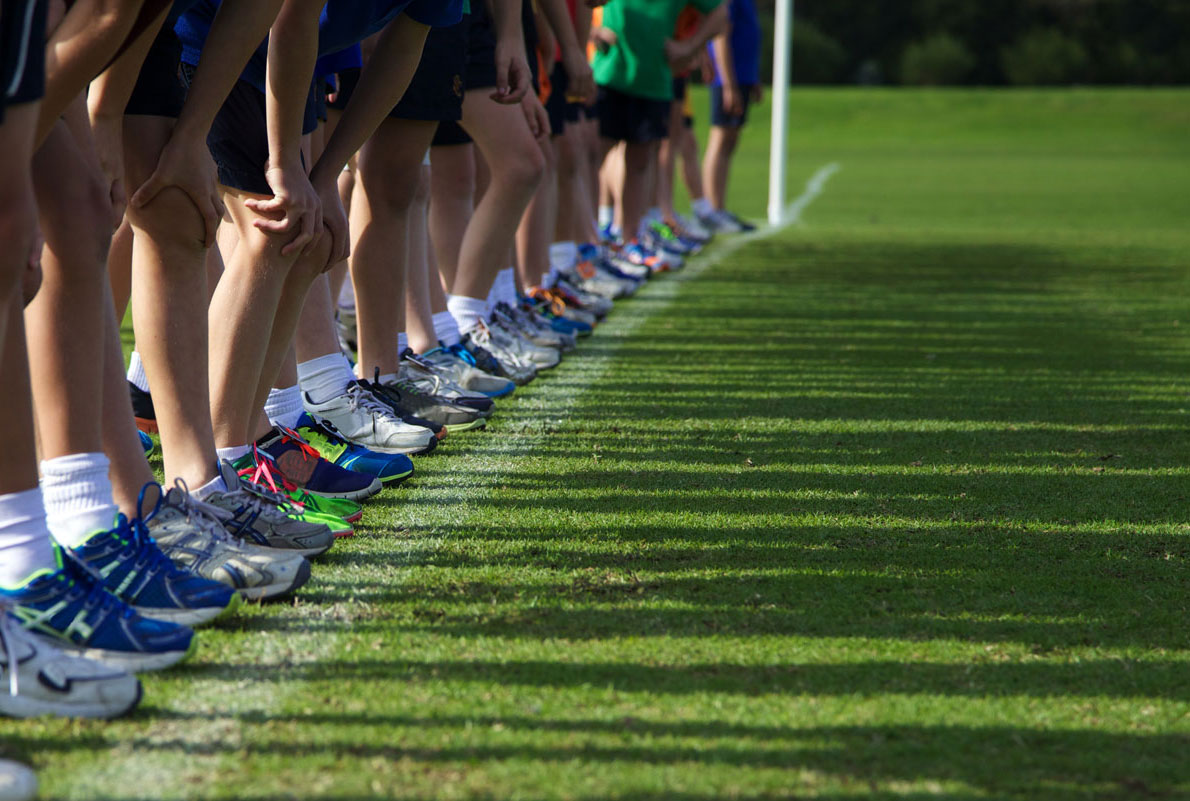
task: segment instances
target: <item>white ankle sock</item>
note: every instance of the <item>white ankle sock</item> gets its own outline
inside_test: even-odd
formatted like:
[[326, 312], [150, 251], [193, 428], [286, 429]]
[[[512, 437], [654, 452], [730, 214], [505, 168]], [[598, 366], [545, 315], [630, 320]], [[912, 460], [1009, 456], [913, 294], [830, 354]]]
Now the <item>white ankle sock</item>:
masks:
[[297, 366], [301, 391], [307, 395], [313, 403], [324, 403], [344, 393], [348, 385], [355, 380], [350, 363], [341, 353], [333, 353], [300, 363]]
[[598, 206], [598, 213], [597, 222], [600, 229], [606, 228], [612, 225], [614, 220], [614, 206]]
[[710, 202], [705, 197], [692, 200], [692, 209], [698, 217], [703, 217], [710, 215], [714, 210]]
[[127, 380], [145, 392], [150, 392], [147, 376], [144, 371], [143, 363], [138, 352], [134, 350], [131, 355], [127, 375]]
[[407, 333], [403, 332], [398, 334], [398, 355], [403, 354], [408, 347], [408, 338]]
[[11, 588], [23, 586], [34, 573], [43, 570], [57, 570], [57, 559], [54, 551], [53, 540], [46, 523], [46, 516], [40, 487], [21, 492], [0, 495], [0, 586]]
[[448, 309], [456, 321], [460, 332], [466, 333], [473, 329], [484, 316], [487, 309], [487, 300], [474, 298], [458, 295], [449, 295], [447, 303]]
[[109, 474], [110, 462], [103, 453], [81, 453], [59, 457], [41, 462], [41, 483], [48, 527], [59, 544], [70, 549], [81, 545], [95, 533], [113, 528], [118, 510], [114, 503]]
[[235, 446], [216, 449], [217, 456], [220, 461], [234, 462], [243, 456], [251, 452], [252, 444], [246, 444], [241, 446]]
[[497, 297], [498, 301], [509, 305], [515, 307], [517, 303], [517, 289], [515, 269], [511, 267], [499, 272], [495, 285], [497, 289]]
[[264, 409], [266, 415], [271, 423], [288, 428], [295, 428], [299, 419], [304, 412], [300, 385], [294, 385], [287, 388], [280, 389], [276, 388], [271, 389]]
[[225, 492], [229, 490], [221, 475], [217, 475], [215, 478], [198, 488], [191, 490], [191, 495], [201, 501], [205, 500], [211, 495], [217, 492]]
[[354, 312], [356, 308], [356, 304], [352, 281], [349, 279], [343, 282], [337, 301], [338, 308], [349, 312]]
[[461, 341], [461, 336], [458, 325], [452, 314], [448, 310], [433, 314], [433, 321], [436, 338], [444, 345], [448, 347], [457, 344]]

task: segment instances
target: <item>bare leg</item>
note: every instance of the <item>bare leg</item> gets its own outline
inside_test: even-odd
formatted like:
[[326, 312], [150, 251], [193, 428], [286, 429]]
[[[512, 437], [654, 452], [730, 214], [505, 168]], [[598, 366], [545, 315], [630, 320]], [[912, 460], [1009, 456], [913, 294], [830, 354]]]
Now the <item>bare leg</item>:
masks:
[[446, 309], [440, 283], [433, 272], [428, 239], [427, 214], [430, 191], [430, 168], [423, 166], [420, 170], [414, 201], [408, 216], [409, 258], [407, 273], [406, 306], [406, 323], [409, 345], [416, 353], [423, 353], [437, 346], [437, 340], [432, 317], [434, 313], [432, 294], [435, 287], [442, 298], [442, 310]]
[[431, 203], [429, 213], [429, 229], [435, 258], [445, 292], [452, 292], [456, 278], [463, 235], [474, 212], [473, 201], [475, 189], [475, 168], [473, 144], [434, 147], [431, 151]]
[[700, 153], [697, 139], [693, 130], [685, 126], [684, 119], [677, 140], [677, 150], [681, 157], [683, 178], [689, 198], [693, 201], [703, 198], [705, 193], [701, 170]]
[[658, 152], [658, 172], [657, 189], [655, 195], [655, 205], [660, 209], [665, 220], [673, 221], [675, 217], [674, 199], [674, 185], [676, 166], [677, 139], [683, 127], [683, 104], [679, 101], [675, 101], [670, 104], [669, 137], [661, 141]]
[[726, 197], [731, 161], [739, 136], [739, 129], [713, 126], [710, 132], [706, 156], [703, 169], [705, 187], [708, 199], [714, 209], [721, 210], [725, 208]]
[[[295, 337], [296, 357], [298, 361], [306, 361], [340, 351], [334, 320], [334, 299], [331, 293], [330, 274], [317, 276], [309, 289]], [[296, 368], [294, 366], [293, 380], [289, 382], [289, 374], [284, 366], [275, 386], [282, 387], [290, 387], [297, 383]]]
[[558, 212], [554, 240], [559, 241], [592, 242], [597, 238], [594, 223], [596, 215], [592, 205], [586, 154], [581, 125], [572, 123], [565, 126], [563, 135], [553, 140], [556, 152], [558, 167]]
[[624, 171], [622, 180], [621, 225], [622, 236], [626, 241], [635, 238], [649, 203], [655, 192], [655, 188], [657, 141], [646, 143], [627, 143], [625, 148]]
[[492, 103], [486, 90], [469, 91], [464, 98], [462, 126], [472, 137], [487, 163], [492, 182], [476, 207], [462, 241], [457, 274], [451, 293], [472, 298], [486, 298], [513, 242], [517, 223], [528, 205], [545, 169], [544, 160], [519, 107]]
[[[161, 437], [166, 482], [180, 477], [191, 487], [200, 487], [214, 478], [217, 461], [211, 419], [207, 365], [208, 351], [206, 306], [196, 300], [208, 297], [207, 250], [203, 245], [204, 227], [200, 213], [186, 194], [173, 187], [162, 192], [143, 208], [129, 208], [127, 215], [134, 235], [130, 254], [135, 281], [132, 289], [133, 315], [137, 346], [152, 388], [155, 412]], [[139, 187], [151, 173], [174, 125], [172, 120], [156, 117], [129, 117], [125, 120], [126, 168], [130, 187]], [[118, 264], [123, 254], [118, 250], [112, 252], [110, 264]]]
[[515, 262], [521, 290], [541, 283], [543, 275], [550, 271], [549, 250], [555, 229], [559, 199], [558, 169], [554, 154], [553, 138], [547, 141], [542, 142], [541, 147], [545, 168], [542, 179], [517, 229], [516, 240], [517, 257]]
[[406, 267], [408, 262], [408, 217], [415, 195], [422, 161], [438, 124], [432, 122], [391, 119], [385, 120], [360, 152], [358, 181], [353, 195], [352, 216], [353, 236], [351, 270], [356, 299], [359, 339], [358, 366], [364, 376], [372, 375], [377, 367], [381, 374], [395, 374], [398, 369], [397, 336], [404, 328]]

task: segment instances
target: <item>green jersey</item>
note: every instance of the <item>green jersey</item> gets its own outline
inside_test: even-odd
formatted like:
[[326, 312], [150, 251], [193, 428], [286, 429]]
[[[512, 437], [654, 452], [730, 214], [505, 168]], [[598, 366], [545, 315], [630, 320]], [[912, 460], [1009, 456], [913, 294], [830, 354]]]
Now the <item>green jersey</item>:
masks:
[[616, 33], [618, 42], [605, 53], [596, 53], [593, 64], [596, 83], [631, 95], [663, 101], [673, 100], [672, 87], [673, 77], [664, 50], [665, 41], [673, 37], [679, 15], [688, 4], [706, 14], [720, 5], [721, 0], [610, 0], [603, 10], [602, 26]]

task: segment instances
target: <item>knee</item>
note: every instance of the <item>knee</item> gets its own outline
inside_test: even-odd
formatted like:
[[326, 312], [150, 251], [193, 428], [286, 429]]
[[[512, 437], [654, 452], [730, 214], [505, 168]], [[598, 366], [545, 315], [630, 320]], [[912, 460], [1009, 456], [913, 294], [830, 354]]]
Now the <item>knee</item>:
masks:
[[331, 254], [332, 243], [330, 235], [324, 232], [312, 248], [306, 253], [297, 258], [289, 272], [288, 282], [304, 291], [327, 269]]
[[[112, 235], [112, 212], [108, 186], [96, 175], [84, 175], [54, 189], [52, 202], [56, 208], [45, 213], [52, 214], [57, 224], [47, 222], [42, 227], [48, 248], [59, 256], [58, 262], [64, 268], [92, 272], [97, 264], [105, 264]], [[68, 217], [70, 221], [69, 227], [62, 225], [60, 221]], [[74, 257], [63, 257], [69, 253]]]
[[420, 166], [416, 172], [395, 168], [381, 160], [361, 157], [360, 166], [355, 191], [363, 190], [371, 207], [383, 209], [391, 214], [403, 215], [408, 212], [417, 195], [419, 180], [416, 176], [420, 173]]
[[176, 188], [167, 188], [143, 206], [137, 207], [130, 204], [126, 211], [126, 215], [137, 236], [145, 236], [160, 246], [173, 249], [190, 249], [197, 253], [204, 250], [205, 226], [202, 216], [188, 195]]
[[429, 203], [431, 194], [431, 186], [429, 169], [425, 168], [420, 168], [418, 172], [418, 179], [414, 191], [414, 196], [413, 201], [416, 206], [425, 206]]
[[503, 161], [498, 168], [493, 164], [493, 180], [498, 180], [506, 186], [516, 191], [530, 193], [534, 192], [545, 174], [547, 167], [544, 156], [535, 143], [533, 147], [525, 149], [513, 157]]

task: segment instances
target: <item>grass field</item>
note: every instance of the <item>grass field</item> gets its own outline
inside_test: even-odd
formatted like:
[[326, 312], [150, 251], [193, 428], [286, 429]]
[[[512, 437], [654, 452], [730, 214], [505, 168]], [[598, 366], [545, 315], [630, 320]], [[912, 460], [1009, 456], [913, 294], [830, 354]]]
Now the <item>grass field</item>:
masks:
[[[687, 273], [659, 280], [618, 310], [576, 357], [505, 404], [489, 432], [456, 436], [442, 454], [420, 460], [415, 480], [373, 503], [357, 538], [339, 543], [294, 602], [255, 608], [204, 635], [199, 657], [183, 668], [146, 678], [147, 699], [135, 717], [114, 724], [0, 721], [0, 754], [28, 759], [40, 770], [46, 799], [678, 799], [830, 797], [983, 799], [1190, 798], [1190, 599], [1187, 424], [1190, 420], [1190, 91], [1049, 92], [796, 91], [790, 162], [793, 194], [824, 163], [842, 165], [800, 224], [739, 245], [718, 245]], [[763, 211], [768, 131], [760, 108], [732, 190], [741, 212]]]

